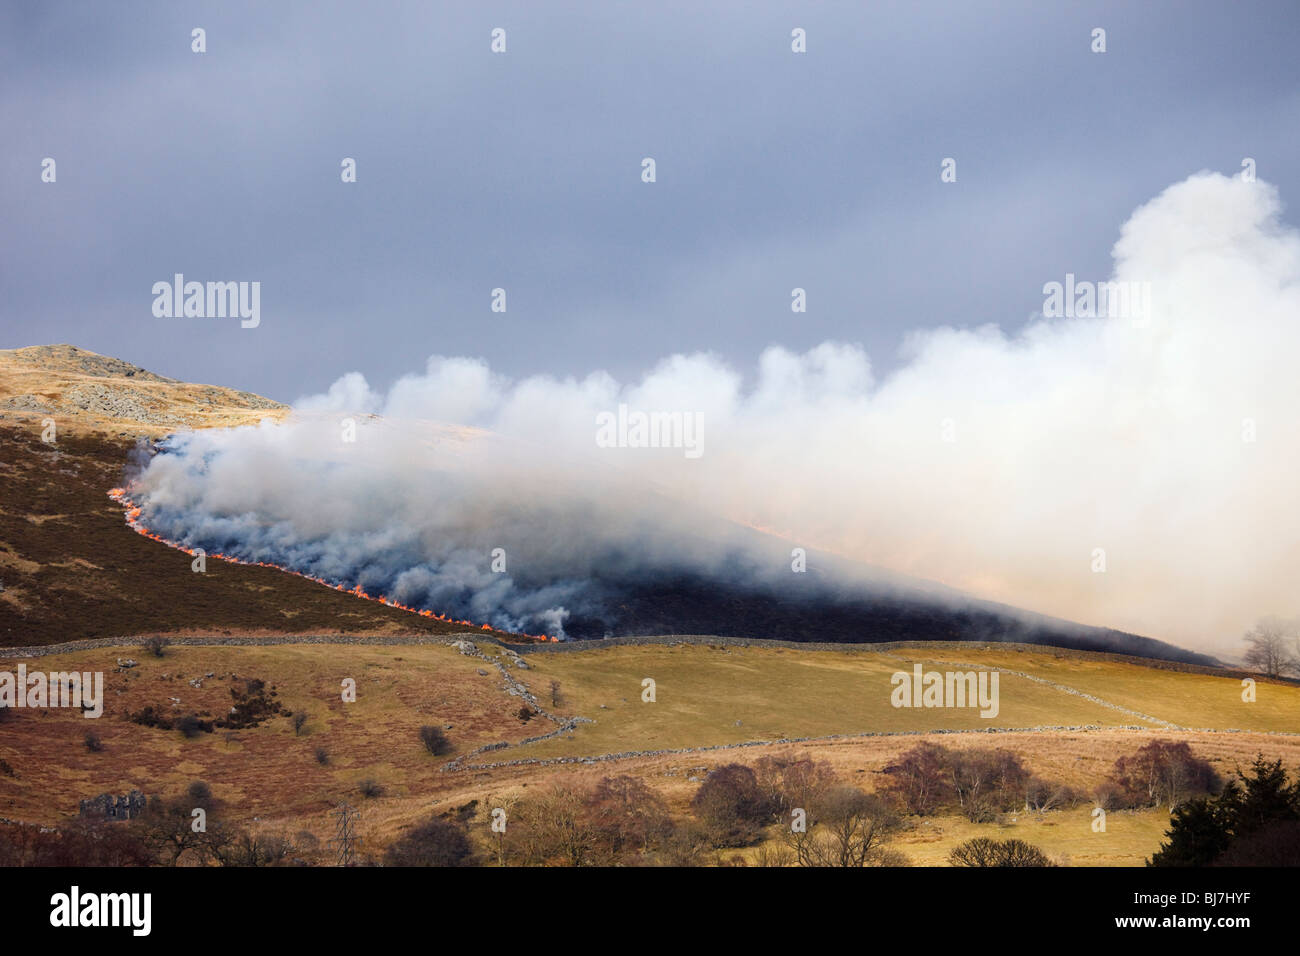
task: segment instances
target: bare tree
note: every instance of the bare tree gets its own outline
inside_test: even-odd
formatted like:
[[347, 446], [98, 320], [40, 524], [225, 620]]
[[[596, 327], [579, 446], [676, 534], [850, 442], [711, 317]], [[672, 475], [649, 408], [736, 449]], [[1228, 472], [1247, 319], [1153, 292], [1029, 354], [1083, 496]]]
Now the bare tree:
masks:
[[930, 742], [922, 742], [900, 755], [894, 763], [884, 768], [884, 773], [890, 776], [888, 788], [912, 814], [924, 815], [931, 812], [944, 803], [951, 789], [945, 771], [952, 757], [951, 750]]
[[222, 866], [250, 867], [263, 867], [284, 865], [289, 862], [295, 848], [291, 840], [281, 833], [237, 830], [225, 834], [223, 839], [210, 841], [212, 857]]
[[739, 764], [727, 764], [711, 770], [692, 799], [691, 806], [696, 816], [710, 834], [715, 848], [748, 846], [756, 840], [763, 826], [772, 818], [772, 805], [759, 785], [757, 775], [749, 767]]
[[1273, 617], [1261, 618], [1246, 635], [1244, 639], [1248, 647], [1244, 657], [1246, 663], [1272, 679], [1291, 671], [1300, 671], [1300, 622]]
[[974, 822], [988, 822], [996, 817], [998, 812], [1011, 809], [1018, 803], [1030, 775], [1020, 758], [1012, 752], [1004, 749], [992, 750], [975, 749], [952, 753], [948, 767], [949, 780], [964, 815]]
[[1166, 805], [1171, 809], [1195, 795], [1218, 791], [1220, 781], [1218, 775], [1206, 760], [1195, 755], [1185, 741], [1174, 741], [1158, 739], [1149, 742], [1132, 755], [1121, 756], [1116, 761], [1113, 773], [1114, 782], [1118, 785], [1123, 803], [1128, 807]]
[[805, 832], [790, 832], [785, 835], [786, 845], [793, 851], [797, 864], [806, 867], [861, 867], [880, 864], [885, 861], [885, 844], [899, 825], [899, 819], [880, 798], [851, 786], [836, 786], [820, 798], [814, 808], [815, 824]]
[[555, 862], [571, 866], [582, 866], [600, 863], [600, 841], [598, 832], [585, 808], [589, 793], [562, 780], [518, 802], [509, 810], [508, 829], [497, 851], [501, 861], [509, 858], [525, 865], [534, 865]]
[[760, 788], [770, 805], [775, 820], [788, 820], [793, 809], [800, 808], [806, 809], [816, 803], [837, 781], [835, 773], [829, 763], [813, 761], [807, 754], [799, 757], [783, 757], [763, 756], [755, 764], [754, 771]]
[[1061, 782], [1032, 776], [1025, 782], [1025, 809], [1042, 813], [1067, 805], [1074, 805], [1080, 797], [1070, 786]]
[[606, 860], [614, 860], [643, 852], [662, 845], [672, 830], [672, 822], [667, 806], [654, 790], [638, 779], [627, 775], [603, 778], [585, 798], [585, 810], [589, 821], [596, 831], [601, 854]]

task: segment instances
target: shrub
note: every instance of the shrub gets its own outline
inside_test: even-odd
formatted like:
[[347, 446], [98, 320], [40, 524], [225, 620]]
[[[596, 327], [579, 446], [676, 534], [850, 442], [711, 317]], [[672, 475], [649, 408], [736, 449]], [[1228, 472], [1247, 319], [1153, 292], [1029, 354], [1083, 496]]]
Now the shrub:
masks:
[[981, 867], [1049, 867], [1054, 865], [1041, 849], [1017, 839], [998, 841], [982, 837], [966, 841], [953, 849], [949, 855], [949, 863], [954, 866]]
[[1077, 805], [1080, 796], [1070, 787], [1062, 783], [1032, 776], [1025, 784], [1025, 803], [1026, 809], [1042, 813], [1060, 807]]
[[234, 729], [241, 729], [257, 727], [264, 721], [285, 711], [280, 701], [274, 699], [277, 695], [273, 686], [268, 693], [264, 681], [259, 679], [252, 678], [241, 681], [242, 686], [231, 686], [230, 691], [233, 703], [228, 714], [217, 722], [218, 727]]
[[477, 860], [469, 840], [463, 828], [447, 820], [434, 818], [414, 827], [389, 846], [383, 857], [384, 866], [463, 867], [477, 865]]
[[102, 752], [104, 748], [101, 739], [93, 732], [87, 731], [84, 736], [84, 742], [87, 749], [91, 752], [97, 753]]
[[376, 798], [383, 795], [385, 791], [382, 785], [372, 778], [366, 778], [360, 782], [359, 789], [363, 796], [367, 798]]
[[1154, 740], [1142, 747], [1133, 755], [1120, 757], [1115, 764], [1113, 776], [1122, 806], [1135, 807], [1166, 805], [1171, 809], [1193, 797], [1218, 792], [1222, 782], [1209, 763], [1193, 754], [1185, 741]]
[[707, 865], [712, 859], [711, 838], [704, 824], [694, 820], [688, 820], [674, 827], [661, 848], [650, 858], [654, 864], [671, 867], [697, 867]]
[[186, 792], [186, 801], [193, 807], [199, 807], [209, 810], [215, 806], [215, 797], [210, 787], [206, 782], [199, 780], [191, 783]]
[[308, 713], [304, 711], [298, 711], [293, 714], [292, 723], [296, 737], [301, 734], [302, 729], [308, 721], [309, 717]]
[[1002, 811], [1016, 807], [1022, 800], [1030, 775], [1017, 755], [1009, 751], [1000, 749], [996, 751], [980, 750], [961, 751], [950, 755], [950, 775], [953, 782], [952, 786], [964, 815], [973, 822], [991, 822]]
[[255, 867], [281, 866], [292, 863], [290, 858], [295, 851], [295, 845], [283, 833], [254, 832], [243, 830], [236, 830], [223, 833], [217, 830], [218, 838], [209, 841], [211, 854], [222, 866]]
[[174, 726], [179, 731], [187, 738], [191, 739], [196, 737], [201, 733], [213, 733], [213, 725], [211, 721], [204, 721], [192, 713], [181, 717], [175, 721]]
[[151, 654], [155, 657], [162, 658], [165, 652], [165, 648], [169, 646], [171, 642], [166, 638], [159, 636], [153, 636], [144, 640], [141, 645], [142, 649], [146, 652]]
[[452, 746], [441, 727], [426, 725], [419, 728], [419, 738], [429, 753], [435, 756], [441, 756], [451, 752]]
[[328, 765], [330, 761], [329, 755], [326, 749], [322, 746], [315, 748], [315, 758], [320, 765]]
[[609, 859], [645, 851], [662, 843], [672, 831], [672, 822], [667, 808], [660, 796], [638, 779], [627, 775], [603, 778], [585, 800], [585, 812], [595, 833], [600, 852]]
[[741, 764], [729, 764], [717, 768], [709, 773], [692, 800], [691, 807], [705, 827], [713, 847], [736, 847], [749, 845], [758, 836], [761, 826], [769, 820], [772, 814], [771, 804], [760, 789], [754, 771]]

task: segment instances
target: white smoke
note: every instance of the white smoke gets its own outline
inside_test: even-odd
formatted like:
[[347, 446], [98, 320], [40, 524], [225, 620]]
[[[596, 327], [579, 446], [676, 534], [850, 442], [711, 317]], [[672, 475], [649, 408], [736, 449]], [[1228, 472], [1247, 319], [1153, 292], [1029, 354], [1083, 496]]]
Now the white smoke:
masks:
[[[1203, 172], [1175, 185], [1135, 212], [1120, 231], [1112, 280], [1151, 284], [1151, 308], [1144, 322], [1128, 318], [1035, 319], [1014, 335], [995, 327], [922, 331], [909, 338], [905, 366], [878, 382], [860, 346], [829, 342], [800, 355], [774, 345], [763, 353], [751, 381], [712, 355], [671, 355], [635, 383], [620, 384], [602, 371], [583, 378], [505, 380], [476, 359], [433, 357], [426, 368], [379, 394], [357, 373], [346, 374], [324, 395], [299, 400], [296, 423], [182, 436], [175, 454], [156, 457], [140, 480], [148, 518], [174, 533], [292, 557], [305, 566], [360, 578], [406, 568], [399, 587], [433, 605], [457, 592], [488, 620], [561, 623], [581, 578], [614, 552], [665, 561], [728, 561], [726, 547], [703, 540], [699, 515], [718, 516], [785, 536], [791, 547], [817, 548], [1051, 615], [1134, 631], [1205, 651], [1231, 651], [1256, 616], [1298, 612], [1293, 585], [1300, 555], [1300, 513], [1291, 507], [1300, 466], [1300, 384], [1294, 368], [1300, 345], [1300, 235], [1282, 225], [1275, 188]], [[690, 460], [679, 449], [597, 448], [595, 417], [624, 404], [634, 411], [694, 413], [702, 424], [704, 455]], [[355, 415], [359, 439], [342, 442], [339, 421]], [[493, 547], [506, 551], [507, 573], [488, 570]], [[1032, 276], [1034, 289], [1064, 276]]]

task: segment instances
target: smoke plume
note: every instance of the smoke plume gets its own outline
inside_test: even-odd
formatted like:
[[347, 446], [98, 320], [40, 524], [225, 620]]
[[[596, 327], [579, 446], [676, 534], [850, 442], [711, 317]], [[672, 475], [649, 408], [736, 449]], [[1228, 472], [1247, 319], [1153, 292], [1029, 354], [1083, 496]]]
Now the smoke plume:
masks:
[[[562, 634], [566, 619], [602, 600], [596, 581], [627, 575], [697, 571], [787, 586], [794, 547], [861, 563], [866, 588], [897, 584], [888, 572], [936, 581], [968, 593], [1078, 621], [1121, 628], [1208, 651], [1230, 648], [1258, 615], [1294, 615], [1300, 512], [1291, 507], [1300, 463], [1300, 385], [1293, 367], [1300, 347], [1300, 235], [1282, 224], [1275, 188], [1204, 172], [1172, 186], [1131, 215], [1115, 244], [1113, 275], [1079, 278], [1148, 285], [1150, 307], [1138, 316], [1007, 319], [1019, 329], [945, 327], [913, 334], [902, 368], [878, 380], [860, 346], [830, 341], [800, 355], [772, 345], [749, 377], [710, 354], [671, 355], [630, 384], [598, 371], [583, 378], [504, 379], [478, 359], [434, 356], [424, 369], [379, 392], [357, 372], [342, 376], [325, 394], [301, 399], [289, 424], [180, 434], [139, 472], [134, 493], [149, 527], [185, 544], [278, 564], [499, 627]], [[671, 416], [698, 425], [699, 456], [687, 455]], [[637, 414], [658, 415], [665, 447], [648, 447]], [[598, 442], [597, 422], [619, 415], [634, 423]], [[1026, 277], [1035, 289], [1065, 276]]]

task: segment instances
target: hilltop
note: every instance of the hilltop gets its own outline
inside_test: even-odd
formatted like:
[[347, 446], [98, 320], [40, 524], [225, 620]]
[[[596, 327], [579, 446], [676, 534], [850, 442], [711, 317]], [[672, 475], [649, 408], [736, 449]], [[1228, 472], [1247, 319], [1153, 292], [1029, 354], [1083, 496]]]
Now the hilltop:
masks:
[[0, 422], [13, 419], [24, 423], [53, 417], [57, 428], [122, 437], [141, 435], [159, 437], [180, 428], [219, 427], [253, 424], [262, 419], [283, 420], [291, 411], [289, 406], [252, 393], [217, 386], [192, 384], [158, 375], [125, 361], [65, 344], [0, 350]]

